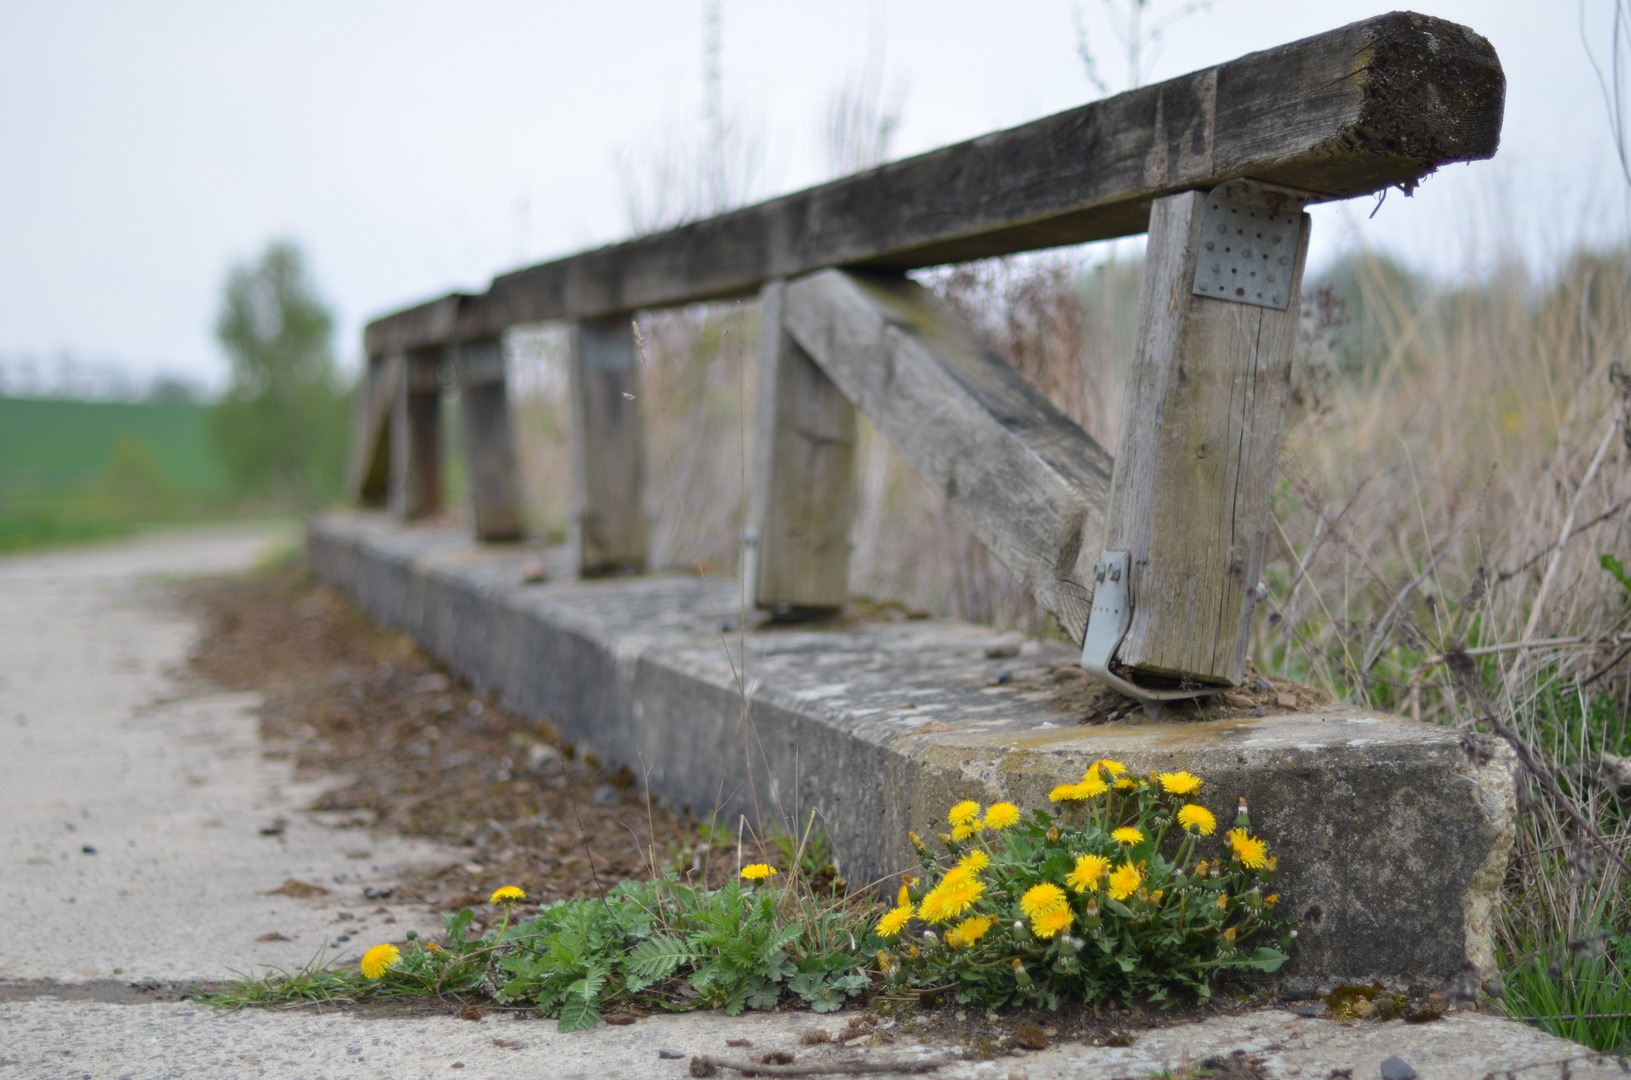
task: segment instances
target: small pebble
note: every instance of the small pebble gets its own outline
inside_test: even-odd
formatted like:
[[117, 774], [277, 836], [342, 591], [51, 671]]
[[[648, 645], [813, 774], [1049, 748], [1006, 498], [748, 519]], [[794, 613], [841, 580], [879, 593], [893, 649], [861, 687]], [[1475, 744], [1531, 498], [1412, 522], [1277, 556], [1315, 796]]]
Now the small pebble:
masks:
[[351, 940], [350, 935], [345, 934], [337, 935], [336, 943], [344, 943]]
[[1417, 1074], [1413, 1067], [1401, 1058], [1396, 1056], [1390, 1056], [1382, 1061], [1380, 1070], [1383, 1080], [1415, 1080]]
[[1018, 656], [1025, 640], [1022, 635], [1015, 633], [1000, 636], [986, 642], [983, 647], [984, 655], [990, 659], [1008, 658]]
[[679, 1052], [664, 1048], [660, 1048], [657, 1052], [660, 1059], [669, 1060], [678, 1060], [682, 1059], [686, 1056]]
[[97, 850], [94, 845], [88, 844], [82, 845], [82, 853], [88, 855], [93, 855], [97, 853]]

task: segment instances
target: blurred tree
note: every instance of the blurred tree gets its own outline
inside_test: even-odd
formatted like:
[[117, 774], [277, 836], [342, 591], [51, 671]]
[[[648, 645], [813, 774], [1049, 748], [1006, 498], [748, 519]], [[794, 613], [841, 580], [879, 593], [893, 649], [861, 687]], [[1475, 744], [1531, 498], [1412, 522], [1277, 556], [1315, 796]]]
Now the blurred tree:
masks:
[[273, 241], [255, 263], [236, 266], [228, 274], [215, 332], [232, 365], [232, 383], [211, 414], [211, 435], [238, 494], [307, 506], [338, 496], [342, 484], [348, 416], [347, 394], [339, 388], [331, 344], [334, 319], [309, 278], [302, 251], [290, 241]]

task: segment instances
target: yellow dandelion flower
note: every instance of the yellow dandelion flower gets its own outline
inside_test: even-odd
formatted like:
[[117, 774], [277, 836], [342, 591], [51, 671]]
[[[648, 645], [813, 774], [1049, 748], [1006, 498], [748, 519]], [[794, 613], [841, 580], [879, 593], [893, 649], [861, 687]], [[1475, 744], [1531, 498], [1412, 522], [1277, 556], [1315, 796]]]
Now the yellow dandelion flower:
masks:
[[1024, 914], [1034, 919], [1037, 915], [1052, 908], [1067, 906], [1067, 897], [1063, 890], [1051, 882], [1044, 882], [1033, 886], [1024, 893], [1020, 902], [1020, 908]]
[[1266, 844], [1262, 839], [1251, 836], [1245, 829], [1232, 829], [1227, 835], [1235, 855], [1246, 869], [1257, 870], [1263, 869], [1267, 866]]
[[1141, 786], [1141, 781], [1125, 776], [1121, 776], [1116, 779], [1114, 786], [1117, 790], [1131, 790]]
[[1095, 768], [1085, 775], [1082, 781], [1075, 786], [1080, 794], [1080, 798], [1087, 799], [1095, 798], [1107, 792], [1109, 788]]
[[982, 871], [990, 865], [990, 856], [982, 849], [973, 849], [964, 855], [959, 861], [958, 866], [974, 873]]
[[908, 903], [894, 908], [881, 917], [875, 931], [880, 937], [889, 938], [894, 937], [902, 931], [914, 914], [914, 907]]
[[1055, 843], [1059, 840], [1060, 834], [1058, 827], [1051, 827], [1046, 835], [1048, 843]]
[[964, 800], [953, 806], [948, 814], [948, 823], [954, 826], [959, 826], [973, 823], [979, 818], [981, 810], [979, 804], [971, 800]]
[[951, 835], [951, 840], [955, 842], [960, 842], [965, 840], [976, 834], [978, 830], [977, 826], [973, 824], [962, 824], [955, 826]]
[[908, 886], [903, 883], [897, 895], [897, 906], [905, 906], [910, 904], [910, 895]]
[[1056, 803], [1061, 802], [1080, 801], [1087, 797], [1078, 784], [1060, 784], [1049, 792], [1049, 800]]
[[965, 914], [984, 895], [985, 884], [968, 873], [956, 876], [955, 867], [939, 885], [926, 896], [919, 908], [919, 917], [930, 924], [941, 924]]
[[1020, 823], [1021, 819], [1021, 814], [1017, 806], [1009, 802], [1000, 802], [994, 804], [987, 809], [984, 816], [983, 824], [986, 829], [1001, 830], [1009, 828]]
[[961, 922], [945, 935], [946, 943], [954, 947], [965, 947], [974, 945], [988, 932], [993, 924], [993, 920], [986, 916], [971, 916]]
[[1196, 878], [1206, 877], [1208, 866], [1207, 860], [1201, 860], [1196, 865], [1193, 872]]
[[1204, 807], [1190, 802], [1179, 809], [1177, 816], [1178, 823], [1184, 828], [1204, 836], [1211, 836], [1216, 828], [1216, 820], [1213, 814]]
[[1158, 889], [1151, 893], [1149, 898], [1151, 903], [1157, 905], [1161, 903], [1164, 896], [1164, 890]]
[[1269, 856], [1266, 861], [1266, 869], [1273, 874], [1277, 869], [1277, 857], [1273, 856]]
[[1124, 901], [1135, 893], [1143, 880], [1143, 876], [1139, 869], [1129, 862], [1118, 867], [1110, 874], [1108, 882], [1108, 891], [1111, 898], [1120, 901]]
[[1157, 774], [1156, 778], [1166, 793], [1183, 796], [1191, 794], [1199, 790], [1202, 785], [1201, 779], [1186, 771]]
[[360, 969], [365, 978], [376, 981], [400, 961], [400, 952], [396, 946], [389, 944], [380, 944], [368, 949], [360, 960]]
[[489, 903], [500, 904], [512, 904], [520, 902], [526, 898], [524, 891], [518, 887], [512, 886], [498, 888], [490, 897]]
[[1041, 912], [1032, 918], [1031, 925], [1033, 934], [1040, 939], [1048, 940], [1070, 927], [1074, 921], [1074, 916], [1068, 906], [1059, 906]]
[[1269, 894], [1263, 898], [1263, 902], [1266, 907], [1274, 907], [1280, 900], [1278, 894]]
[[777, 874], [778, 870], [766, 864], [761, 863], [746, 865], [741, 871], [741, 878], [750, 881], [761, 881]]
[[1116, 829], [1111, 833], [1112, 839], [1119, 843], [1130, 846], [1142, 843], [1145, 839], [1144, 833], [1136, 827], [1126, 826]]
[[1076, 892], [1081, 893], [1098, 891], [1100, 880], [1110, 869], [1110, 861], [1101, 855], [1089, 854], [1078, 857], [1073, 870], [1067, 877], [1067, 882]]
[[880, 972], [887, 975], [892, 969], [894, 965], [889, 955], [886, 951], [878, 950], [877, 956]]
[[1122, 763], [1108, 759], [1102, 759], [1095, 763], [1095, 768], [1102, 768], [1113, 777], [1119, 777], [1126, 773], [1126, 767]]
[[438, 955], [444, 952], [444, 948], [434, 941], [425, 942], [425, 950], [432, 955]]

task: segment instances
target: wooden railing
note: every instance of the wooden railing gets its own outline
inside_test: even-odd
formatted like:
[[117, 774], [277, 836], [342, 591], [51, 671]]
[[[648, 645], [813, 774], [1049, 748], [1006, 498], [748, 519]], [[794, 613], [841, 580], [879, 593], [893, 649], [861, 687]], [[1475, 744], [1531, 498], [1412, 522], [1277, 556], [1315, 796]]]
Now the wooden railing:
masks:
[[[1242, 679], [1288, 389], [1309, 223], [1306, 204], [1414, 186], [1443, 163], [1489, 158], [1498, 145], [1506, 84], [1492, 46], [1468, 28], [1422, 15], [1394, 13], [676, 229], [498, 276], [483, 295], [450, 295], [373, 321], [364, 332], [369, 368], [358, 406], [351, 480], [357, 498], [415, 519], [440, 504], [438, 364], [451, 357], [458, 380], [475, 530], [485, 540], [517, 539], [523, 525], [499, 337], [512, 324], [569, 319], [575, 547], [583, 575], [645, 567], [644, 440], [632, 316], [637, 310], [752, 294], [761, 296], [759, 396], [746, 580], [756, 606], [784, 615], [838, 609], [845, 601], [857, 407], [1078, 642], [1094, 675], [1148, 701], [1236, 684]], [[905, 270], [1148, 232], [1135, 355], [1116, 459], [1090, 439]]]

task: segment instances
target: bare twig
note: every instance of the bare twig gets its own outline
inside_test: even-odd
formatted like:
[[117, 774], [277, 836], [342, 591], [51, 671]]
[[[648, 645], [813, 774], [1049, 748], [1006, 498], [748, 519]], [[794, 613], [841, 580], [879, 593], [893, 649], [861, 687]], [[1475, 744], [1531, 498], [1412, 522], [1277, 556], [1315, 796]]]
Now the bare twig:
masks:
[[1505, 680], [1504, 691], [1510, 697], [1521, 672], [1526, 650], [1540, 619], [1564, 551], [1573, 530], [1580, 503], [1601, 465], [1619, 427], [1619, 418], [1615, 417], [1610, 423], [1572, 500], [1556, 545], [1532, 607], [1523, 635], [1521, 645]]
[[772, 1065], [741, 1060], [699, 1055], [692, 1058], [692, 1076], [713, 1075], [709, 1070], [728, 1069], [750, 1076], [798, 1076], [903, 1073], [919, 1073], [935, 1071], [945, 1065], [956, 1064], [956, 1059], [946, 1058], [874, 1060], [856, 1058], [809, 1064]]
[[1363, 656], [1361, 672], [1366, 674], [1375, 665], [1385, 644], [1388, 630], [1397, 612], [1409, 595], [1427, 579], [1453, 547], [1467, 526], [1463, 523], [1451, 536], [1420, 574], [1400, 590], [1377, 624]]
[[1479, 705], [1484, 714], [1482, 718], [1500, 738], [1511, 746], [1523, 768], [1541, 784], [1556, 803], [1559, 810], [1572, 822], [1582, 835], [1603, 851], [1627, 873], [1631, 875], [1631, 865], [1598, 830], [1576, 810], [1551, 773], [1542, 767], [1525, 741], [1500, 719], [1478, 676], [1476, 666], [1465, 652], [1451, 652], [1447, 659], [1449, 667], [1464, 691]]

